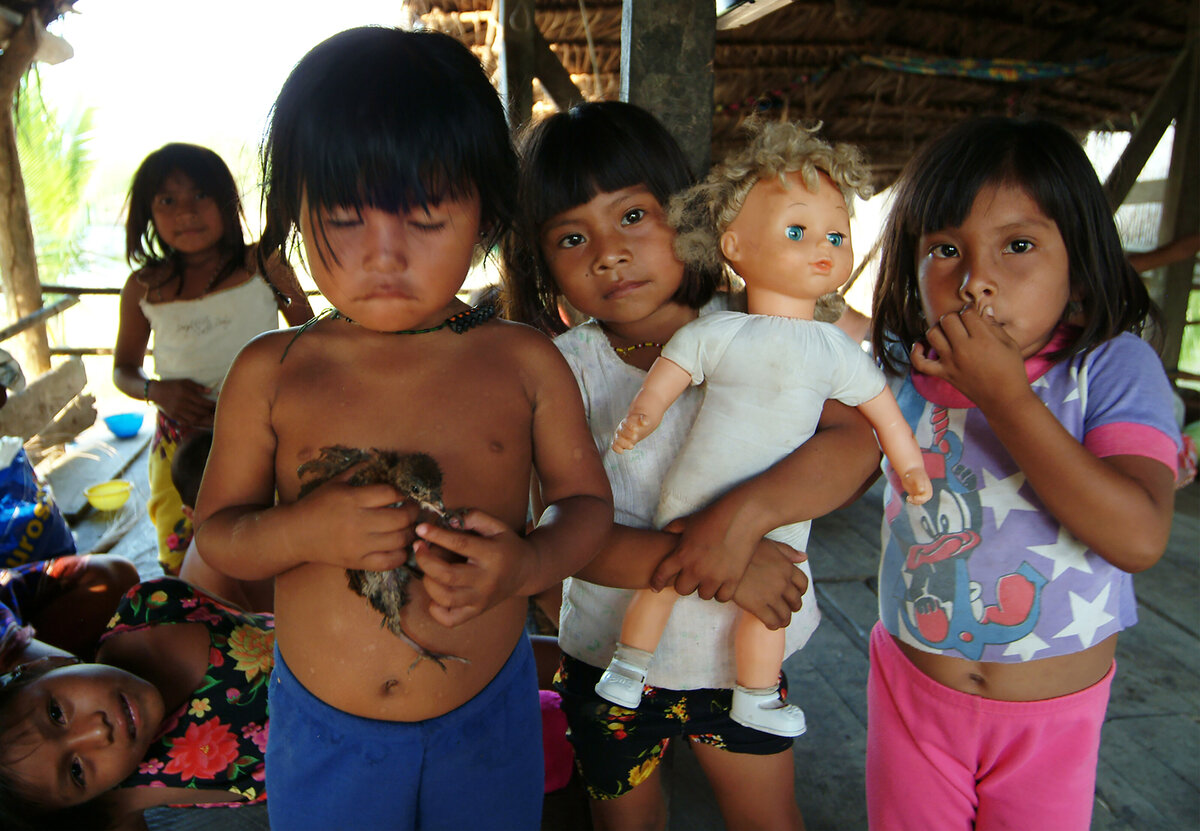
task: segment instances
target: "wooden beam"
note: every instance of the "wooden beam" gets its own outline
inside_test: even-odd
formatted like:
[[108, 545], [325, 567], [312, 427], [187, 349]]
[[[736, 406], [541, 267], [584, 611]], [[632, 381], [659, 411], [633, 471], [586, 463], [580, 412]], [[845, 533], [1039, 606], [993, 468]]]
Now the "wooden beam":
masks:
[[584, 101], [583, 95], [573, 82], [569, 73], [560, 62], [539, 30], [534, 28], [534, 69], [545, 90], [559, 110], [566, 110], [575, 105]]
[[40, 322], [60, 313], [66, 309], [80, 302], [79, 296], [67, 296], [50, 305], [38, 309], [0, 330], [0, 342], [29, 329]]
[[623, 0], [621, 36], [621, 99], [645, 108], [659, 118], [680, 144], [695, 174], [700, 177], [707, 173], [711, 159], [713, 104], [713, 58], [715, 43], [716, 10], [712, 0]]
[[1183, 107], [1189, 83], [1189, 68], [1194, 60], [1193, 49], [1187, 49], [1180, 54], [1166, 80], [1140, 116], [1139, 124], [1129, 143], [1106, 180], [1104, 187], [1114, 211], [1122, 204], [1150, 156], [1159, 143], [1164, 132]]
[[97, 417], [94, 395], [81, 393], [73, 398], [54, 418], [26, 443], [25, 447], [30, 463], [36, 467], [49, 453], [52, 448], [74, 440], [80, 433], [93, 425]]
[[532, 82], [535, 73], [535, 34], [537, 30], [534, 14], [534, 0], [498, 0], [500, 30], [497, 44], [498, 48], [500, 71], [500, 89], [511, 129], [515, 131], [531, 119], [533, 99]]
[[5, 406], [0, 411], [0, 435], [18, 436], [27, 439], [37, 434], [77, 395], [81, 392], [86, 383], [86, 374], [81, 359], [74, 358], [60, 364], [29, 382], [22, 392], [10, 396]]
[[[1175, 135], [1159, 234], [1159, 244], [1164, 244], [1181, 236], [1200, 232], [1200, 52], [1192, 47], [1188, 52], [1189, 62], [1186, 68], [1182, 111], [1176, 120]], [[1190, 257], [1167, 266], [1162, 295], [1163, 333], [1163, 363], [1169, 374], [1178, 370], [1188, 305], [1196, 266], [1194, 258]]]

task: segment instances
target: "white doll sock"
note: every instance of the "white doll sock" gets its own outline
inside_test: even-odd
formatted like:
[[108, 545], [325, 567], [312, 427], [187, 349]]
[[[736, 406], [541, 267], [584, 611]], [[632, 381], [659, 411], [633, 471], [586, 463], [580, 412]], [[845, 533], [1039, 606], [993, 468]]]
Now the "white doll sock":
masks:
[[653, 653], [618, 643], [612, 659], [595, 688], [596, 693], [606, 700], [629, 709], [635, 709], [639, 706], [649, 665], [653, 658]]
[[739, 685], [735, 686], [732, 699], [731, 717], [735, 722], [760, 731], [784, 737], [795, 737], [803, 734], [806, 730], [806, 720], [803, 710], [797, 706], [785, 703], [780, 696], [779, 684], [770, 687], [751, 689]]

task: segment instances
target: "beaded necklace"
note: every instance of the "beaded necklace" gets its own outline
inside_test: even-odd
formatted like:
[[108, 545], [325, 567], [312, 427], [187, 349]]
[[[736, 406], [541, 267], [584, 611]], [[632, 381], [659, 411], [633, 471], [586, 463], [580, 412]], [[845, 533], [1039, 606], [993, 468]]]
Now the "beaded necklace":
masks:
[[628, 354], [639, 349], [652, 347], [661, 349], [662, 343], [646, 341], [641, 343], [623, 347], [613, 347], [615, 354], [623, 357]]
[[[486, 322], [496, 314], [496, 308], [491, 304], [482, 304], [463, 311], [445, 319], [442, 323], [428, 328], [399, 330], [385, 332], [381, 334], [406, 335], [416, 335], [434, 332], [447, 327], [456, 334], [462, 334], [472, 328]], [[332, 319], [341, 319], [353, 324], [357, 322], [335, 309], [332, 313]]]
[[[423, 329], [412, 329], [383, 332], [379, 334], [408, 335], [418, 335], [438, 331], [447, 327], [456, 334], [461, 334], [488, 321], [497, 313], [496, 307], [488, 302], [465, 310], [445, 319], [441, 324]], [[312, 319], [300, 326], [285, 348], [280, 360], [280, 364], [297, 338], [320, 320], [327, 318], [334, 320], [340, 319], [352, 324], [361, 325], [336, 309], [328, 308], [317, 314]]]

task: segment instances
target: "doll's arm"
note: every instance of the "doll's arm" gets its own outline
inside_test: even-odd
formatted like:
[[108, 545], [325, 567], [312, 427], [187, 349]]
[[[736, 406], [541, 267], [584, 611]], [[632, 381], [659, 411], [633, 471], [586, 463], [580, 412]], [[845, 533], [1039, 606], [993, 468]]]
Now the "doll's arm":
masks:
[[618, 426], [612, 446], [618, 454], [627, 451], [656, 429], [667, 409], [693, 383], [691, 374], [669, 359], [659, 357], [652, 366], [642, 386], [632, 402], [628, 413]]
[[872, 424], [884, 453], [900, 476], [910, 502], [918, 505], [927, 501], [932, 496], [932, 485], [924, 465], [921, 451], [891, 392], [885, 388], [881, 393], [858, 407]]

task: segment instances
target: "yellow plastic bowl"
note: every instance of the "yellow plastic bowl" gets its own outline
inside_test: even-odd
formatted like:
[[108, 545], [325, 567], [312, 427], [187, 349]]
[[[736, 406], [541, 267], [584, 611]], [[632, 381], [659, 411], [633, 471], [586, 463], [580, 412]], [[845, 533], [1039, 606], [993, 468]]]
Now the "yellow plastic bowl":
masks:
[[116, 510], [123, 506], [128, 499], [132, 488], [132, 482], [125, 480], [113, 480], [94, 485], [86, 489], [84, 493], [89, 503], [96, 509], [102, 511], [109, 511]]

